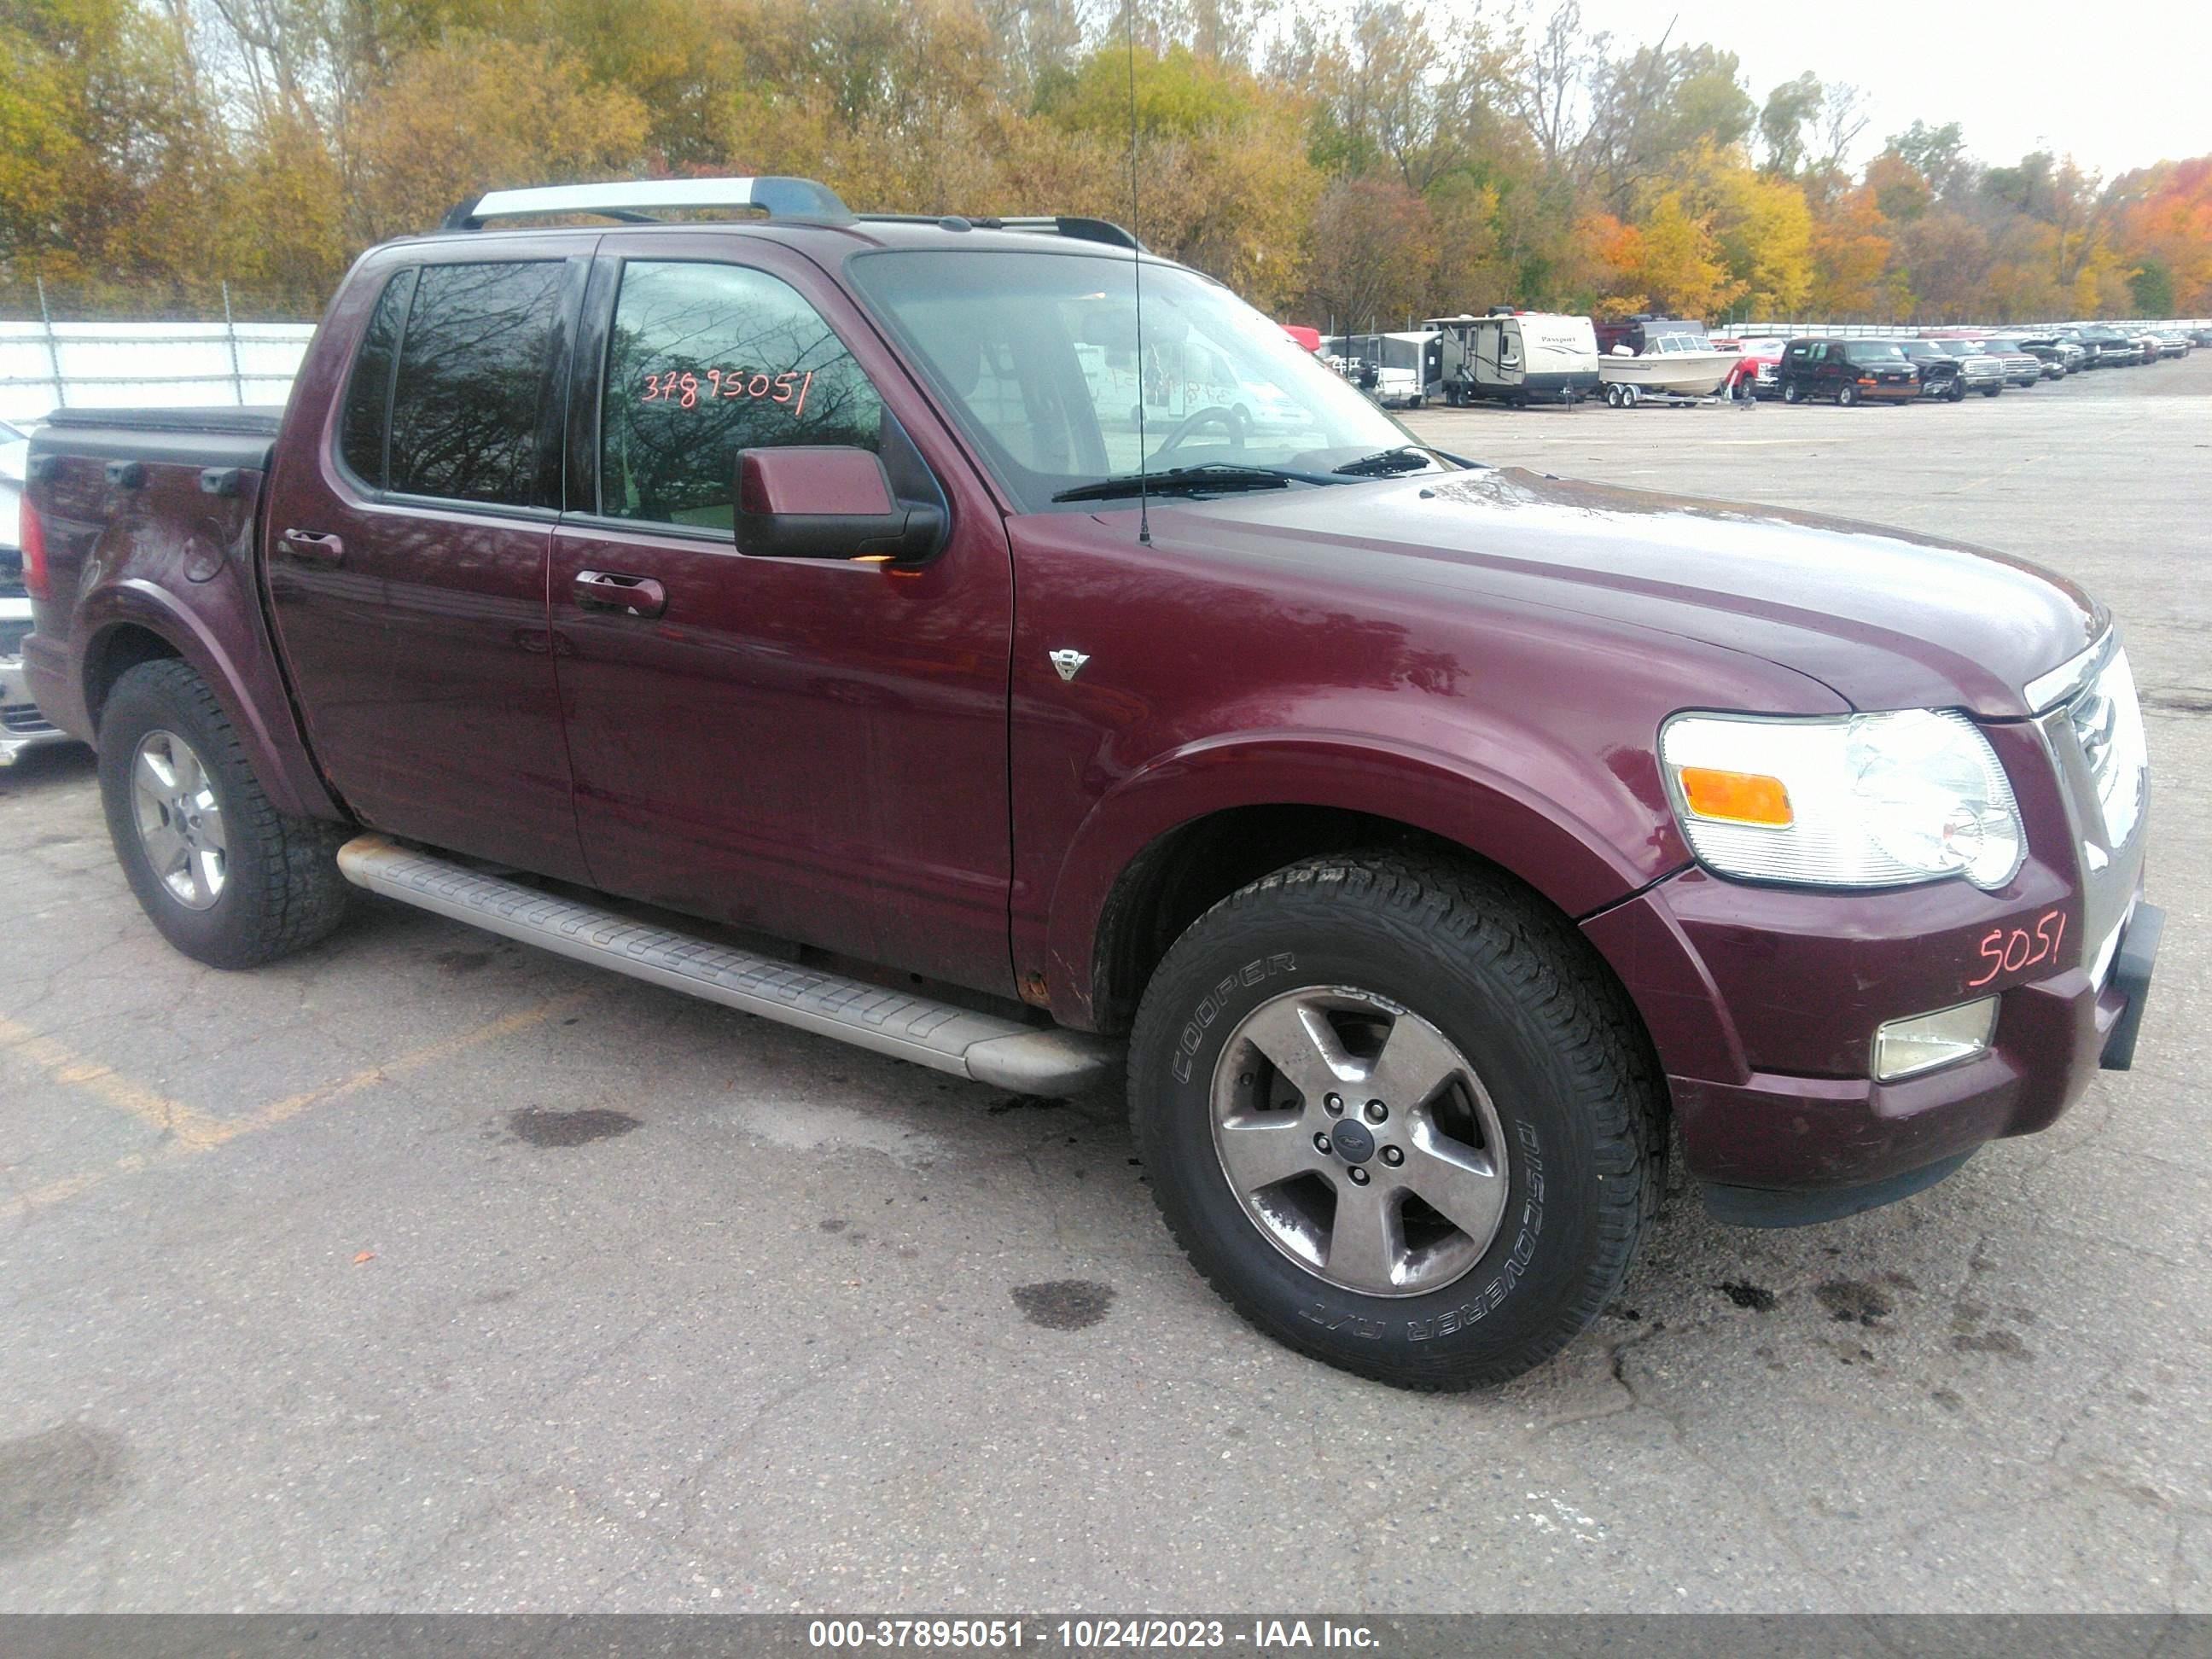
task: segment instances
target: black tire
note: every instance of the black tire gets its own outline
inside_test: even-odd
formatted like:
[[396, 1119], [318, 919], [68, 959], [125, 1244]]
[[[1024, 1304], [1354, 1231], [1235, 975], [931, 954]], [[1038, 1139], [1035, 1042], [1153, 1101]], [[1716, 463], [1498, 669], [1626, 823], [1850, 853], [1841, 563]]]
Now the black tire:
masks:
[[1857, 387], [1847, 382], [1838, 388], [1836, 399], [1838, 406], [1846, 408], [1856, 406], [1861, 400]]
[[[117, 856], [141, 906], [162, 936], [185, 955], [220, 969], [244, 969], [275, 960], [327, 936], [343, 918], [349, 888], [337, 867], [334, 853], [350, 832], [340, 824], [289, 817], [275, 809], [252, 771], [231, 721], [201, 676], [180, 660], [161, 659], [134, 666], [118, 681], [106, 699], [100, 726], [98, 770], [107, 822]], [[137, 820], [132, 776], [142, 739], [164, 731], [184, 741], [199, 760], [219, 811], [226, 842], [222, 884], [209, 908], [192, 909], [171, 892], [154, 869]]]
[[[1444, 1391], [1502, 1382], [1543, 1362], [1586, 1328], [1619, 1291], [1662, 1189], [1665, 1130], [1662, 1087], [1634, 1011], [1585, 942], [1563, 918], [1508, 878], [1443, 862], [1378, 853], [1308, 860], [1263, 878], [1208, 910], [1176, 943], [1146, 988], [1133, 1031], [1127, 1078], [1134, 1130], [1156, 1198], [1177, 1242], [1218, 1293], [1259, 1330], [1331, 1364], [1397, 1386]], [[1502, 1218], [1469, 1266], [1418, 1294], [1365, 1294], [1293, 1259], [1248, 1212], [1215, 1148], [1215, 1068], [1254, 1012], [1292, 991], [1353, 987], [1434, 1026], [1481, 1079], [1505, 1153]], [[1310, 1178], [1340, 1194], [1354, 1171], [1322, 1157]], [[1301, 1133], [1317, 1103], [1308, 1102], [1294, 1122]], [[1252, 1081], [1224, 1069], [1225, 1087]], [[1376, 1152], [1377, 1173], [1396, 1148]]]
[[1947, 394], [1948, 400], [1955, 404], [1963, 402], [1966, 396], [1966, 389], [1962, 382], [1954, 380]]
[[2001, 395], [2004, 386], [2001, 385], [1992, 386], [1983, 389], [1983, 395], [1990, 398], [1996, 398]]
[[1798, 384], [1795, 380], [1784, 381], [1782, 390], [1782, 400], [1788, 404], [1796, 404], [1800, 401], [1801, 396]]

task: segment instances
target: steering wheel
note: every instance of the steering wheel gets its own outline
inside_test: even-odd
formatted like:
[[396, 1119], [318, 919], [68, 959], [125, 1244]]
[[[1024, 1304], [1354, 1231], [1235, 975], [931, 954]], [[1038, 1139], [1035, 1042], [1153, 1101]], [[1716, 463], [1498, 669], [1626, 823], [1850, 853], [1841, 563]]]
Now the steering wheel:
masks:
[[1241, 451], [1244, 447], [1244, 427], [1235, 409], [1222, 405], [1212, 405], [1195, 410], [1178, 422], [1167, 435], [1155, 453], [1154, 459], [1164, 457], [1177, 449], [1198, 429], [1206, 425], [1218, 425], [1228, 432], [1232, 447]]

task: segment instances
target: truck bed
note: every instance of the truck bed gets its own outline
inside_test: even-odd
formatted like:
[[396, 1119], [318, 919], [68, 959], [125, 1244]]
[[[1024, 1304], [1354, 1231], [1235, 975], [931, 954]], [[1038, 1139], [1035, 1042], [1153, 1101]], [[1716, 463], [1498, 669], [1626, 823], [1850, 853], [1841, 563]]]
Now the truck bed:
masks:
[[60, 409], [52, 412], [33, 441], [33, 456], [56, 452], [102, 459], [266, 471], [284, 412], [283, 406], [230, 406], [170, 408]]

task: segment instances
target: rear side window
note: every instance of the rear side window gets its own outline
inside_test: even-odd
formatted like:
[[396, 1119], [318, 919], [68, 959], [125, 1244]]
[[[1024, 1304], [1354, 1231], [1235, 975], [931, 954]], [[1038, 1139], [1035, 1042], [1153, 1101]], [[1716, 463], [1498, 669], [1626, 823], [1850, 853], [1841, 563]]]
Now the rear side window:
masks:
[[557, 473], [546, 466], [547, 410], [560, 396], [553, 364], [563, 265], [545, 262], [426, 265], [419, 273], [399, 344], [390, 415], [387, 487], [394, 492], [453, 500], [529, 507], [557, 507]]
[[879, 452], [884, 405], [866, 375], [819, 313], [795, 289], [767, 273], [726, 264], [629, 262], [623, 268], [609, 345], [602, 406], [601, 514], [607, 516], [731, 530], [736, 455], [744, 447], [847, 445]]
[[410, 268], [397, 273], [388, 282], [372, 315], [351, 374], [341, 421], [340, 452], [346, 465], [358, 478], [380, 489], [386, 480], [386, 439], [392, 380], [403, 319], [413, 291], [416, 272]]

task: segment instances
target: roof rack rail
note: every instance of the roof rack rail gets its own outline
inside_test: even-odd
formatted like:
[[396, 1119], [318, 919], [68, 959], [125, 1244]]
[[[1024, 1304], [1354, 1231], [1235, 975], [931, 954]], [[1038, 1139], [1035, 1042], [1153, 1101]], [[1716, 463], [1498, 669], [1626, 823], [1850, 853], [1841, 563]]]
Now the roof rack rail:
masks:
[[1130, 232], [1111, 221], [1073, 216], [1044, 216], [1006, 217], [943, 215], [872, 213], [856, 216], [860, 222], [934, 224], [956, 231], [974, 228], [1055, 234], [1139, 252], [1149, 252]]
[[454, 231], [482, 229], [489, 219], [533, 216], [593, 215], [627, 222], [655, 223], [652, 210], [755, 207], [771, 217], [849, 224], [854, 216], [836, 194], [818, 181], [787, 177], [765, 177], [686, 179], [541, 186], [487, 191], [459, 204], [444, 219], [441, 228]]
[[976, 218], [970, 222], [981, 228], [1052, 234], [1140, 252], [1146, 251], [1133, 233], [1113, 222], [1091, 217], [1066, 216], [1040, 216], [1009, 217]]

